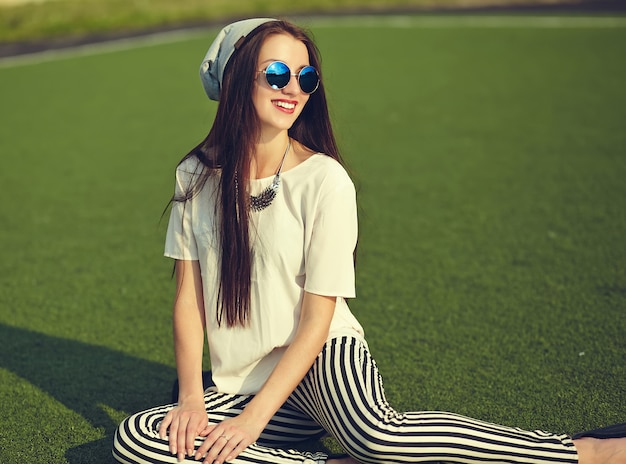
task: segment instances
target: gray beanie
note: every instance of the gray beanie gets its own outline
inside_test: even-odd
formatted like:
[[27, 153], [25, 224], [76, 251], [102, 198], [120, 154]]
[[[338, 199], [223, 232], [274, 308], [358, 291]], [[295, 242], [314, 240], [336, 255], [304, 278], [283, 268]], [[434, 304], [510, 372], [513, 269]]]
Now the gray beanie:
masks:
[[255, 18], [239, 21], [225, 26], [219, 33], [210, 47], [200, 66], [200, 76], [206, 93], [211, 100], [219, 101], [224, 70], [230, 58], [233, 54], [242, 44], [241, 40], [260, 25], [267, 22], [276, 21], [276, 19], [266, 18]]

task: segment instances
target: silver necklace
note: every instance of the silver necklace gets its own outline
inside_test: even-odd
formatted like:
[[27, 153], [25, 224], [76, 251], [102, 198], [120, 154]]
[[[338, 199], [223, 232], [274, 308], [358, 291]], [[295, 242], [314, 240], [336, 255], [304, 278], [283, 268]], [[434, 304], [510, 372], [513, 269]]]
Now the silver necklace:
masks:
[[268, 207], [274, 199], [277, 193], [280, 183], [280, 175], [286, 156], [290, 149], [291, 145], [291, 140], [289, 139], [287, 147], [283, 155], [282, 160], [274, 177], [270, 185], [263, 190], [259, 195], [250, 195], [250, 209], [256, 212], [260, 211]]

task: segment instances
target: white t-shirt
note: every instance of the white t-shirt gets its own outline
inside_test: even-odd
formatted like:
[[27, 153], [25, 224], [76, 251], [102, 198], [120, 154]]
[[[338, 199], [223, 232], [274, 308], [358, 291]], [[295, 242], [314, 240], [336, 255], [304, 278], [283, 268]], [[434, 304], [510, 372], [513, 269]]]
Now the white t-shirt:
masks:
[[[165, 256], [177, 259], [198, 260], [202, 273], [206, 325], [213, 379], [219, 392], [253, 394], [261, 388], [295, 335], [304, 291], [325, 296], [337, 296], [337, 301], [328, 339], [348, 334], [363, 340], [363, 329], [348, 308], [345, 299], [355, 297], [355, 285], [353, 255], [357, 238], [356, 196], [354, 186], [345, 170], [337, 161], [323, 154], [315, 154], [295, 167], [282, 173], [280, 186], [272, 204], [260, 212], [251, 212], [251, 244], [253, 252], [251, 274], [251, 311], [248, 327], [228, 328], [224, 320], [219, 328], [216, 319], [216, 303], [219, 286], [219, 233], [215, 216], [218, 181], [217, 175], [210, 177], [200, 192], [187, 202], [174, 202], [166, 237]], [[202, 164], [195, 158], [189, 158], [176, 169], [176, 193], [181, 194], [202, 170]], [[273, 177], [251, 181], [251, 194], [257, 195], [272, 182]]]

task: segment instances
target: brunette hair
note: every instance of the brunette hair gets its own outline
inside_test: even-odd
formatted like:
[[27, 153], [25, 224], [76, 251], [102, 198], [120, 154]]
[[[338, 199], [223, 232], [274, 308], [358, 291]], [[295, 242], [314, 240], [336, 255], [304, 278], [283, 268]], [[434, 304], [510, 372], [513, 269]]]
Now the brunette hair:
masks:
[[268, 35], [287, 34], [304, 43], [308, 51], [310, 63], [320, 74], [320, 84], [317, 90], [311, 95], [302, 112], [288, 131], [289, 136], [309, 148], [341, 161], [329, 116], [320, 65], [320, 54], [311, 37], [301, 28], [286, 21], [278, 20], [262, 24], [249, 34], [230, 59], [224, 72], [220, 99], [212, 128], [205, 139], [185, 156], [181, 162], [195, 156], [203, 165], [202, 173], [181, 197], [175, 197], [172, 201], [185, 201], [193, 197], [205, 184], [208, 178], [219, 173], [219, 198], [214, 213], [218, 216], [221, 255], [220, 276], [216, 313], [218, 326], [225, 320], [228, 327], [245, 326], [250, 318], [251, 274], [252, 251], [250, 243], [249, 222], [250, 211], [248, 186], [251, 155], [260, 136], [260, 124], [252, 100], [254, 83], [256, 79], [259, 51]]

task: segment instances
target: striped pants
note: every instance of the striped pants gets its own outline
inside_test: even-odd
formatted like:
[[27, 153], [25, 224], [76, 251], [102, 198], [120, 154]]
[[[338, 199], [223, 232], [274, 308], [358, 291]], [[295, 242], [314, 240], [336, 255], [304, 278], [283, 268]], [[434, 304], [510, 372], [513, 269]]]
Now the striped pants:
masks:
[[[302, 452], [288, 449], [305, 440], [331, 434], [351, 456], [361, 463], [408, 463], [431, 462], [480, 463], [577, 463], [577, 453], [572, 441], [567, 435], [556, 435], [538, 431], [529, 431], [492, 424], [449, 413], [437, 412], [417, 412], [397, 413], [386, 401], [380, 376], [365, 344], [353, 338], [344, 337], [329, 341], [304, 379], [270, 422], [258, 440], [235, 459], [232, 463], [271, 463], [275, 464], [324, 463], [327, 457], [324, 453]], [[138, 413], [124, 420], [115, 433], [113, 455], [120, 463], [175, 463], [177, 458], [169, 453], [167, 441], [159, 439], [158, 425], [174, 404]], [[251, 396], [228, 394], [209, 391], [205, 394], [205, 403], [210, 422], [214, 423], [239, 414], [250, 400]], [[196, 442], [196, 449], [201, 443], [200, 437]]]

